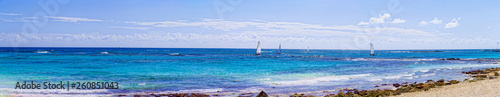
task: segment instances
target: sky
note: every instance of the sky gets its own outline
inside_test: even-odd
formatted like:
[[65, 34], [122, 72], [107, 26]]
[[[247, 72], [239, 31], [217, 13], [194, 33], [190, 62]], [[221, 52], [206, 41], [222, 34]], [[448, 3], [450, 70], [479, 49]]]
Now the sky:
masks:
[[0, 47], [144, 47], [167, 48], [255, 48], [259, 40], [262, 44], [263, 49], [276, 49], [281, 42], [283, 49], [306, 49], [309, 45], [310, 49], [343, 49], [362, 50], [369, 49], [369, 44], [373, 43], [376, 49], [495, 49], [500, 39], [500, 1], [494, 0], [471, 1], [467, 0], [378, 0], [372, 1], [360, 0], [224, 0], [0, 0]]

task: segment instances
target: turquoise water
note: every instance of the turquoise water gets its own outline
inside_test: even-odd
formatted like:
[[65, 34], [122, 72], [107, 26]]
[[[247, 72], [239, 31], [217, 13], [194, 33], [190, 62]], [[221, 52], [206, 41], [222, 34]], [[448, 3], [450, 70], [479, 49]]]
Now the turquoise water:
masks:
[[[311, 50], [285, 49], [280, 52], [284, 54], [276, 54], [276, 49], [263, 49], [262, 55], [258, 56], [254, 55], [256, 49], [205, 49], [183, 48], [0, 48], [0, 88], [6, 90], [13, 89], [18, 81], [52, 82], [61, 81], [97, 81], [120, 82], [120, 90], [107, 90], [103, 93], [127, 93], [151, 91], [164, 92], [234, 92], [238, 93], [245, 92], [256, 92], [263, 90], [269, 93], [285, 93], [333, 90], [344, 88], [373, 89], [375, 85], [408, 82], [422, 82], [430, 79], [437, 80], [442, 79], [453, 80], [451, 79], [462, 80], [469, 77], [461, 72], [479, 68], [500, 67], [500, 64], [494, 63], [500, 59], [500, 52], [492, 52], [488, 50], [440, 50], [436, 52], [430, 52], [436, 50], [376, 50], [376, 56], [369, 56], [369, 50]], [[462, 60], [439, 60], [444, 58], [459, 58]]]

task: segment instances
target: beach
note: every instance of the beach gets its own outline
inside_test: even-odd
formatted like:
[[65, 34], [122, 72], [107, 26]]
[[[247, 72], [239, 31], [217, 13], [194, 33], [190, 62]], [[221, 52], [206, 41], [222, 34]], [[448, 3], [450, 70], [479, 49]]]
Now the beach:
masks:
[[497, 79], [491, 79], [474, 82], [462, 82], [458, 84], [450, 85], [434, 88], [431, 89], [427, 91], [423, 91], [407, 93], [402, 93], [404, 94], [393, 96], [396, 97], [498, 97], [500, 94], [500, 78], [495, 78]]

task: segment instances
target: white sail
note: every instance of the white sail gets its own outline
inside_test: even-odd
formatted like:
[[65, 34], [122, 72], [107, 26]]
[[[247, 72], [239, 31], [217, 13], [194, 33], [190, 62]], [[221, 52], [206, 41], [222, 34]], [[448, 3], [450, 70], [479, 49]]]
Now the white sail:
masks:
[[281, 54], [281, 42], [279, 45], [279, 49], [277, 54]]
[[370, 43], [370, 55], [375, 55], [374, 51], [374, 47], [372, 43]]
[[309, 45], [307, 48], [307, 51], [309, 51]]
[[260, 55], [261, 53], [261, 49], [260, 45], [261, 45], [260, 41], [258, 41], [257, 50], [256, 51], [256, 55]]

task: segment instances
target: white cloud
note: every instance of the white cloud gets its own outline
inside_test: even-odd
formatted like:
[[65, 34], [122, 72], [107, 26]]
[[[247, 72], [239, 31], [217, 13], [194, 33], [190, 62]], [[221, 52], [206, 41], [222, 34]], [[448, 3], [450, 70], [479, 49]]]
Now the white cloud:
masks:
[[104, 20], [93, 19], [85, 18], [66, 17], [50, 17], [48, 18], [57, 19], [52, 21], [70, 22], [100, 22]]
[[4, 21], [5, 22], [19, 22], [15, 20], [3, 19], [5, 18], [0, 18], [0, 20]]
[[0, 20], [4, 21], [5, 22], [35, 22], [44, 21], [46, 19], [51, 19], [52, 21], [69, 22], [102, 22], [103, 20], [94, 19], [84, 18], [68, 17], [55, 17], [47, 16], [43, 16], [41, 17], [22, 17], [14, 19], [8, 19], [0, 18]]
[[458, 17], [460, 18], [452, 19], [452, 21], [446, 24], [444, 28], [454, 28], [459, 26], [459, 25], [458, 21], [462, 18]]
[[371, 23], [385, 23], [385, 21], [386, 21], [392, 16], [388, 13], [386, 13], [382, 15], [379, 15], [379, 17], [371, 17], [369, 21]]
[[[391, 20], [391, 16], [389, 13], [385, 13], [385, 14], [380, 15], [377, 17], [370, 17], [369, 21], [367, 22], [361, 22], [357, 24], [359, 25], [363, 25], [376, 24], [388, 22]], [[392, 20], [393, 21], [389, 23], [395, 23], [393, 24], [400, 23], [405, 23], [406, 21], [406, 20], [399, 18], [395, 18], [397, 19]]]
[[0, 13], [0, 15], [23, 15], [21, 14], [9, 13]]
[[399, 18], [395, 19], [390, 23], [405, 23], [406, 20]]
[[370, 23], [366, 22], [362, 22], [358, 23], [358, 25], [368, 25]]
[[428, 23], [425, 21], [421, 21], [419, 24], [419, 26], [426, 26]]
[[438, 24], [442, 23], [442, 20], [439, 20], [436, 16], [433, 20], [429, 21], [421, 21], [419, 24], [419, 26], [425, 26], [429, 24]]
[[109, 27], [107, 28], [112, 28], [125, 29], [129, 29], [142, 30], [146, 30], [151, 28], [147, 27], [119, 27], [111, 26], [113, 27]]
[[[173, 21], [151, 22], [125, 22], [142, 26], [147, 26], [160, 28], [181, 27], [197, 27], [201, 28], [223, 30], [223, 31], [243, 33], [264, 35], [283, 36], [352, 36], [360, 34], [368, 34], [373, 35], [384, 34], [388, 34], [388, 33], [405, 36], [405, 35], [418, 36], [435, 36], [427, 32], [411, 29], [406, 29], [400, 28], [396, 29], [391, 27], [384, 27], [368, 28], [351, 25], [341, 26], [328, 26], [322, 25], [308, 24], [293, 22], [279, 22], [257, 21], [228, 21], [217, 19], [203, 19], [205, 20], [192, 22], [188, 21]], [[358, 33], [363, 32], [365, 33]]]
[[438, 24], [442, 23], [442, 20], [437, 19], [437, 17], [436, 17], [432, 20], [428, 22], [434, 24]]

